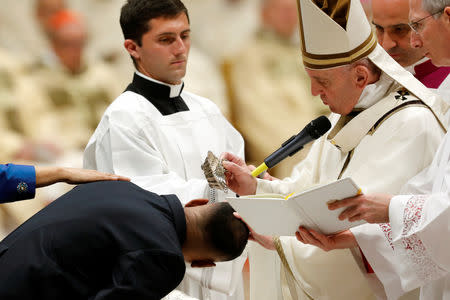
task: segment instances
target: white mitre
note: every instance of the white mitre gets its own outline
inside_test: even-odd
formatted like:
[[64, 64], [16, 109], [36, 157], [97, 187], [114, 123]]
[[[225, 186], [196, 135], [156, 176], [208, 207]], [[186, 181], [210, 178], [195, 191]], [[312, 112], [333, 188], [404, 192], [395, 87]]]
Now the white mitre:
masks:
[[390, 77], [399, 83], [409, 91], [423, 101], [433, 112], [443, 127], [447, 128], [444, 116], [450, 107], [435, 94], [418, 81], [413, 75], [398, 64], [378, 43], [359, 0], [297, 0], [298, 5], [301, 46], [303, 63], [306, 68], [318, 70], [338, 67], [350, 64], [366, 57]]

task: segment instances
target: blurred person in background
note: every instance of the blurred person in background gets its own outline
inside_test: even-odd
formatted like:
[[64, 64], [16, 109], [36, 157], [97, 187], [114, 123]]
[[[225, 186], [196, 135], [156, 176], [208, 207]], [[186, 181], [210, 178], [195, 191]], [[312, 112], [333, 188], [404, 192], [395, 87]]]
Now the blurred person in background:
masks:
[[[219, 108], [224, 116], [229, 120], [231, 120], [231, 116], [230, 105], [225, 81], [220, 68], [209, 55], [200, 48], [191, 44], [187, 69], [185, 78], [184, 79], [184, 83], [188, 86], [190, 91], [196, 94], [201, 95], [206, 98], [211, 99]], [[204, 83], [208, 81], [208, 85]]]
[[52, 141], [52, 137], [46, 136], [40, 136], [40, 128], [32, 124], [31, 120], [37, 115], [43, 118], [46, 116], [45, 107], [46, 97], [42, 90], [29, 78], [24, 74], [25, 66], [19, 62], [19, 60], [7, 53], [4, 49], [0, 48], [0, 126], [2, 133], [2, 138], [0, 142], [0, 161], [9, 161], [13, 160], [49, 162], [55, 159], [60, 154], [59, 146]]
[[[24, 72], [24, 66], [18, 59], [8, 54], [6, 50], [0, 48], [0, 128], [2, 135], [0, 142], [0, 162], [14, 161], [29, 164], [36, 164], [49, 163], [58, 159], [62, 151], [58, 143], [54, 141], [52, 136], [45, 133], [38, 124], [40, 119], [46, 119], [48, 115], [46, 103], [47, 99], [42, 91]], [[36, 201], [28, 201], [0, 206], [0, 238], [4, 237], [7, 233], [43, 207], [43, 197], [38, 195]]]
[[[256, 30], [259, 25], [258, 12], [258, 6], [259, 0], [188, 0], [184, 3], [189, 10], [191, 18], [192, 38], [189, 65], [185, 79], [185, 82], [190, 85], [192, 91], [208, 98], [218, 105], [222, 112], [228, 120], [232, 120], [231, 110], [226, 81], [222, 73], [222, 68], [228, 68], [226, 62], [228, 58], [234, 55], [241, 49]], [[208, 85], [203, 83], [208, 80]]]
[[[63, 117], [59, 115], [40, 81], [39, 75], [28, 73], [36, 66], [37, 56], [44, 65], [57, 65], [57, 60], [52, 55], [42, 56], [43, 51], [50, 49], [46, 39], [58, 33], [52, 32], [55, 24], [50, 21], [51, 17], [66, 8], [66, 1], [58, 0], [8, 1], [2, 9], [0, 21], [0, 32], [7, 42], [9, 35], [3, 36], [3, 28], [23, 42], [11, 43], [21, 48], [16, 52], [14, 48], [0, 48], [0, 127], [3, 133], [0, 154], [1, 161], [16, 161], [20, 163], [41, 165], [46, 164], [58, 164], [76, 167], [81, 167], [81, 150], [89, 139], [90, 132], [86, 133], [85, 140], [79, 144], [78, 153], [74, 155], [68, 154], [73, 148], [65, 146], [61, 139], [72, 140], [71, 132], [65, 129], [65, 124], [71, 124], [74, 128], [83, 126], [83, 122], [74, 122], [72, 118]], [[36, 200], [4, 205], [0, 207], [0, 236], [5, 234], [43, 207], [44, 203], [54, 199], [68, 187], [63, 184], [59, 184], [48, 188], [42, 189], [37, 193]], [[48, 81], [55, 81], [55, 86], [67, 88], [61, 80], [61, 74], [55, 73]], [[85, 79], [93, 88], [98, 83], [96, 74], [92, 74], [93, 79]], [[97, 109], [96, 114], [96, 119], [91, 122], [94, 129], [103, 109]], [[68, 64], [75, 71], [75, 64], [70, 65], [72, 61], [77, 61], [67, 57]], [[83, 89], [76, 87], [71, 87], [79, 93]], [[67, 113], [76, 115], [76, 108]], [[113, 80], [112, 75], [107, 71], [103, 71]], [[15, 23], [8, 23], [13, 16]], [[24, 21], [17, 22], [18, 15]], [[40, 41], [45, 43], [34, 42], [35, 37]], [[34, 20], [41, 25], [35, 27]], [[115, 88], [113, 82], [110, 87]], [[98, 102], [94, 99], [93, 104]]]
[[0, 46], [8, 52], [18, 58], [22, 63], [27, 64], [32, 63], [38, 57], [44, 53], [48, 47], [48, 41], [46, 31], [46, 19], [58, 11], [67, 8], [66, 0], [22, 0], [20, 1], [2, 1], [2, 9], [0, 9]]
[[[77, 178], [90, 181], [96, 178], [97, 172], [93, 171], [42, 166], [57, 160], [62, 152], [58, 144], [53, 140], [53, 136], [45, 134], [38, 125], [40, 118], [46, 118], [46, 98], [39, 87], [24, 74], [24, 65], [0, 48], [0, 129], [2, 133], [2, 138], [0, 144], [0, 162], [15, 161], [28, 164], [37, 164], [36, 171], [36, 176], [40, 177], [35, 185], [44, 186], [57, 182], [79, 182]], [[36, 200], [4, 204], [0, 206], [0, 239], [43, 207], [45, 201], [49, 200], [41, 191], [36, 194]], [[2, 183], [2, 193], [0, 202], [10, 202], [9, 195], [4, 188], [7, 180], [11, 179], [11, 173], [2, 168], [1, 173]], [[25, 184], [19, 191], [19, 185], [14, 190], [18, 192], [24, 190]], [[28, 187], [33, 188], [28, 183]]]
[[49, 20], [52, 16], [59, 12], [68, 8], [65, 0], [35, 0], [35, 17], [38, 24], [43, 33], [47, 36], [50, 36], [52, 29]]
[[50, 48], [47, 54], [33, 64], [29, 69], [30, 75], [45, 92], [48, 98], [48, 110], [52, 112], [52, 117], [42, 121], [42, 126], [51, 131], [54, 139], [62, 146], [65, 151], [75, 151], [79, 153], [77, 164], [81, 164], [81, 152], [101, 117], [105, 109], [113, 98], [120, 93], [121, 89], [118, 85], [113, 73], [107, 66], [99, 62], [92, 62], [85, 59], [84, 52], [88, 37], [88, 33], [83, 20], [78, 14], [68, 10], [63, 10], [50, 17], [48, 24]]
[[422, 82], [425, 86], [434, 90], [448, 102], [450, 103], [450, 67], [446, 66], [436, 67], [429, 58], [425, 57], [425, 50], [421, 48], [416, 48], [411, 46], [410, 41], [412, 30], [408, 24], [409, 8], [409, 0], [372, 0], [373, 23], [376, 29], [378, 42], [389, 54], [393, 58], [402, 66], [412, 73], [418, 80]]
[[[36, 137], [50, 137], [59, 147], [62, 152], [59, 158], [50, 162], [53, 164], [78, 168], [82, 166], [82, 152], [104, 111], [113, 98], [120, 93], [123, 89], [112, 70], [100, 61], [92, 61], [86, 58], [85, 51], [88, 40], [88, 33], [83, 18], [78, 14], [69, 10], [60, 10], [49, 18], [46, 24], [49, 42], [49, 47], [44, 55], [39, 56], [28, 68], [28, 76], [45, 92], [46, 100], [39, 108], [45, 110], [46, 114], [35, 121], [33, 125], [40, 130]], [[65, 185], [54, 185], [39, 192], [48, 201], [54, 199], [68, 190]], [[34, 111], [38, 108], [35, 107], [29, 111]]]
[[191, 24], [193, 33], [191, 42], [203, 51], [207, 55], [220, 67], [225, 59], [233, 55], [245, 44], [248, 39], [256, 30], [259, 24], [258, 15], [258, 6], [259, 0], [187, 0], [185, 4], [189, 10], [191, 18]]
[[86, 25], [90, 38], [85, 50], [87, 56], [90, 60], [101, 61], [113, 69], [116, 79], [123, 90], [125, 89], [133, 72], [133, 68], [129, 63], [129, 55], [117, 41], [122, 38], [122, 33], [119, 25], [117, 21], [119, 17], [119, 11], [125, 0], [66, 0], [70, 8], [78, 12], [84, 17]]

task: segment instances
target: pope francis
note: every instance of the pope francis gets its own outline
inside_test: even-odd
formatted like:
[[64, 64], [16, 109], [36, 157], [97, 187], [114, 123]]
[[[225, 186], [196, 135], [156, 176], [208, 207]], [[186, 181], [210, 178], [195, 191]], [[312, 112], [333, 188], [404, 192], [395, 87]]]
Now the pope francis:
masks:
[[[448, 106], [440, 97], [427, 90], [421, 83], [399, 65], [378, 45], [359, 0], [298, 0], [303, 61], [311, 80], [311, 91], [313, 95], [318, 95], [331, 110], [330, 120], [334, 126], [330, 132], [315, 142], [306, 159], [295, 167], [290, 177], [273, 181], [254, 179], [240, 158], [227, 153], [223, 156], [230, 161], [223, 164], [229, 172], [227, 178], [229, 187], [240, 195], [259, 193], [277, 193], [286, 194], [346, 177], [351, 177], [367, 193], [374, 191], [398, 192], [405, 182], [429, 165], [446, 130], [444, 119]], [[279, 289], [279, 298], [286, 299], [360, 299], [386, 298], [384, 289], [357, 248], [350, 250], [339, 249], [327, 252], [313, 246], [299, 243], [295, 237], [266, 238], [260, 237], [259, 242], [267, 248], [277, 251], [281, 261], [280, 286], [276, 281], [268, 279], [266, 273], [257, 271], [257, 265], [249, 276], [257, 276], [262, 287]], [[370, 248], [384, 256], [387, 265], [390, 261], [389, 240], [391, 230], [388, 224], [378, 225], [366, 224], [341, 233], [336, 238], [346, 237], [363, 245], [370, 244]]]

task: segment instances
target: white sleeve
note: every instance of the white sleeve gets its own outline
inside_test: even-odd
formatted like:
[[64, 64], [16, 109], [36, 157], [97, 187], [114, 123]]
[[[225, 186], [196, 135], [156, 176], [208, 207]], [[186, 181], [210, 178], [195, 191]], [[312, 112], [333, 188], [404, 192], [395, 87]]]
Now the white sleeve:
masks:
[[396, 265], [403, 290], [410, 290], [421, 286], [448, 274], [450, 269], [450, 257], [448, 254], [448, 248], [450, 245], [449, 223], [450, 225], [450, 200], [448, 194], [434, 194], [436, 195], [398, 196], [394, 197], [391, 201], [389, 209], [392, 231], [392, 244], [398, 260]]
[[[140, 135], [129, 129], [123, 126], [109, 123], [109, 128], [105, 131], [104, 135], [99, 137], [94, 143], [88, 145], [85, 151], [85, 167], [130, 177], [135, 184], [145, 189], [158, 194], [173, 194], [177, 195], [183, 205], [193, 199], [202, 198], [208, 198], [209, 188], [206, 180], [202, 179], [197, 179], [185, 180], [179, 176], [174, 172], [170, 171], [164, 160], [163, 153], [160, 153], [151, 138], [144, 134]], [[94, 161], [96, 165], [90, 165], [89, 161]]]

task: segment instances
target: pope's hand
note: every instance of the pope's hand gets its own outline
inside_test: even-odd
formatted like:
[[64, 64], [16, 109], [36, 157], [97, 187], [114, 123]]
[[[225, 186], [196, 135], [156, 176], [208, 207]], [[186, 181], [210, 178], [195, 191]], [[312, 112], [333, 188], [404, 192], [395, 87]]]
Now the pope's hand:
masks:
[[299, 241], [305, 244], [313, 245], [320, 248], [325, 251], [328, 251], [336, 249], [343, 249], [357, 247], [358, 245], [356, 240], [353, 234], [348, 230], [335, 234], [329, 235], [325, 235], [311, 229], [307, 229], [303, 227], [299, 227], [299, 231], [296, 232], [296, 236]]
[[254, 231], [242, 218], [237, 212], [234, 212], [234, 216], [239, 219], [243, 221], [247, 226], [250, 232], [249, 237], [248, 239], [252, 241], [256, 242], [266, 249], [275, 251], [276, 250], [274, 242], [272, 236], [268, 236], [259, 234]]
[[[275, 177], [270, 174], [268, 174], [270, 173], [266, 171], [263, 173], [263, 177], [261, 178], [261, 175], [258, 176], [258, 178], [260, 178], [266, 180], [271, 181], [275, 180], [279, 180], [279, 179]], [[251, 172], [257, 168], [253, 165], [249, 165], [247, 166], [248, 168]]]
[[227, 186], [232, 190], [239, 195], [252, 195], [256, 193], [256, 187], [257, 183], [256, 179], [252, 176], [250, 170], [242, 159], [230, 153], [227, 152], [220, 155], [223, 160], [223, 165], [226, 170], [225, 174]]

